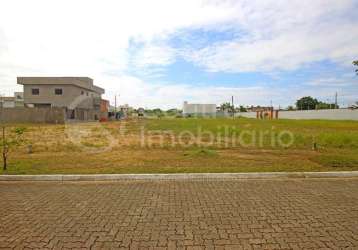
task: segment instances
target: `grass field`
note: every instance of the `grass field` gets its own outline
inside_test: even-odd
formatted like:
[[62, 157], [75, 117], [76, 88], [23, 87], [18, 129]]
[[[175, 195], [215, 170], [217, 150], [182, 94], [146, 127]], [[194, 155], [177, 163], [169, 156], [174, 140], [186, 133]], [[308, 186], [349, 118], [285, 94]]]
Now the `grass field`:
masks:
[[[95, 123], [56, 125], [34, 125], [24, 124], [8, 125], [7, 132], [16, 127], [25, 127], [26, 144], [18, 149], [12, 151], [9, 157], [9, 166], [6, 172], [0, 170], [0, 174], [36, 174], [123, 173], [172, 173], [225, 172], [260, 172], [283, 171], [331, 171], [358, 170], [358, 122], [350, 121], [332, 121], [261, 120], [240, 118], [236, 119], [189, 119], [174, 118], [170, 119], [146, 119], [104, 123]], [[28, 153], [28, 145], [32, 145], [33, 153]]]

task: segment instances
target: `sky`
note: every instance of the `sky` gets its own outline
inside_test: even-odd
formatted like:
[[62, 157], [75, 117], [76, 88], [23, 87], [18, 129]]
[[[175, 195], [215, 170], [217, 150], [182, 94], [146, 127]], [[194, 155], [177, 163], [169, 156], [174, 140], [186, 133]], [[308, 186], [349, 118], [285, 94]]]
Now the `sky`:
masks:
[[271, 105], [284, 107], [294, 104], [297, 99], [304, 96], [312, 96], [324, 102], [334, 102], [334, 96], [337, 91], [339, 104], [345, 106], [358, 100], [358, 79], [351, 61], [358, 60], [358, 0], [223, 0], [219, 1], [175, 0], [120, 0], [75, 0], [1, 0], [0, 7], [0, 94], [10, 96], [16, 91], [21, 91], [22, 86], [16, 84], [16, 76], [87, 76], [93, 78], [95, 83], [106, 90], [104, 97], [114, 103], [114, 96], [118, 95], [118, 104], [129, 104], [135, 107], [154, 108], [181, 108], [184, 101], [191, 103], [221, 103], [230, 101], [233, 95], [235, 105]]

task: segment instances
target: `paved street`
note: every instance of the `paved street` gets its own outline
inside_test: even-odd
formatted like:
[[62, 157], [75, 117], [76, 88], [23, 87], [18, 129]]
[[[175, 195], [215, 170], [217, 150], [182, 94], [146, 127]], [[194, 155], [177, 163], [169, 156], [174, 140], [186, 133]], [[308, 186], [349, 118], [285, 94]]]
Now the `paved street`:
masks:
[[358, 249], [358, 179], [290, 179], [288, 180], [213, 180], [139, 181], [56, 183], [58, 182], [0, 182], [0, 248], [50, 248], [137, 249]]

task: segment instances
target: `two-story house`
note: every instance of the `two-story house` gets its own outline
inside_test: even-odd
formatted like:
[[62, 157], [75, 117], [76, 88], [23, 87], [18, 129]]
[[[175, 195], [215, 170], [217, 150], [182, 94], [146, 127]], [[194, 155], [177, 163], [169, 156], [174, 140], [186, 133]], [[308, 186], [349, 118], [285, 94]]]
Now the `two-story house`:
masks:
[[24, 101], [24, 105], [27, 107], [46, 108], [55, 107], [66, 108], [67, 112], [67, 118], [71, 119], [88, 120], [98, 120], [100, 117], [102, 97], [101, 97], [104, 93], [104, 89], [94, 85], [92, 79], [87, 77], [17, 77], [17, 83], [23, 85]]

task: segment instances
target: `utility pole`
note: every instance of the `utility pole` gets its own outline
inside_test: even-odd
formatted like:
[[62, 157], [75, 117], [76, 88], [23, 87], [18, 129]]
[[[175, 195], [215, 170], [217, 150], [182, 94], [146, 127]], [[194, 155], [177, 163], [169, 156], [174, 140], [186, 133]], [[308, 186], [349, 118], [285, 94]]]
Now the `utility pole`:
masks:
[[0, 94], [0, 124], [3, 125], [2, 122], [3, 124], [3, 104], [4, 106], [3, 100], [4, 102], [3, 96], [4, 95]]
[[338, 107], [338, 94], [336, 91], [335, 96], [335, 109], [339, 108]]
[[234, 119], [235, 113], [234, 100], [234, 96], [232, 96], [232, 101], [231, 99], [232, 103], [232, 113]]
[[4, 103], [3, 102], [4, 100], [2, 95], [0, 93], [0, 123], [2, 132], [1, 136], [2, 146], [2, 152], [3, 166], [3, 170], [6, 170], [6, 146], [6, 132], [5, 122], [3, 120], [3, 107]]
[[117, 111], [117, 94], [115, 94], [115, 114]]

